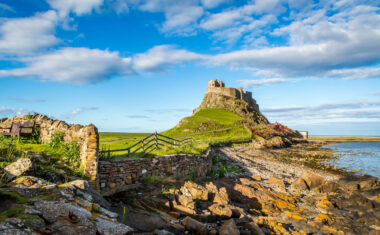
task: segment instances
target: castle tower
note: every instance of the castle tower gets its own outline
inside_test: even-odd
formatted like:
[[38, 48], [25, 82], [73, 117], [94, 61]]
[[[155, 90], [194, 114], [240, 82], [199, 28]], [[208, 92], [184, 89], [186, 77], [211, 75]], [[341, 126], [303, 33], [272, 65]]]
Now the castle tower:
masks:
[[243, 99], [243, 89], [240, 87], [238, 88], [240, 97], [237, 98], [240, 98], [242, 101]]
[[224, 87], [224, 83], [220, 80], [219, 80], [213, 79], [215, 80], [210, 80], [208, 83], [208, 87]]
[[[202, 103], [193, 113], [195, 113], [202, 109], [211, 108], [219, 108], [226, 109], [237, 114], [242, 117], [246, 118], [251, 121], [255, 123], [268, 123], [268, 120], [260, 113], [258, 104], [256, 102], [252, 97], [252, 92], [244, 91], [242, 87], [237, 89], [235, 88], [225, 87], [225, 84], [220, 80], [215, 79], [208, 81], [208, 86], [206, 90], [206, 94]], [[241, 102], [237, 100], [245, 101], [246, 102]]]

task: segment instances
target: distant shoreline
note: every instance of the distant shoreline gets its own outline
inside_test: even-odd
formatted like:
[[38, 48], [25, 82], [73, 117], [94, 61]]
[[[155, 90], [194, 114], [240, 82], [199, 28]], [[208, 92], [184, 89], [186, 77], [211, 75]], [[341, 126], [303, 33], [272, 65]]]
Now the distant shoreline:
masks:
[[370, 136], [367, 137], [363, 136], [309, 136], [308, 141], [313, 142], [328, 142], [335, 143], [354, 142], [380, 142], [380, 137], [376, 137]]

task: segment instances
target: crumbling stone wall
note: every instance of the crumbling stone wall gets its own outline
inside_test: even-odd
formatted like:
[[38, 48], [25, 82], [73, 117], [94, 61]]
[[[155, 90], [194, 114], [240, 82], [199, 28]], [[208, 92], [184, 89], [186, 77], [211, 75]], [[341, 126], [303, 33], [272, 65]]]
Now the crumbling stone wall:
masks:
[[137, 184], [142, 182], [145, 177], [152, 176], [183, 176], [191, 174], [193, 171], [199, 176], [205, 176], [212, 167], [212, 159], [211, 152], [209, 149], [205, 154], [198, 156], [181, 154], [161, 156], [157, 156], [152, 160], [140, 158], [136, 158], [108, 161], [99, 161], [99, 180], [101, 193], [106, 196], [129, 189]]
[[40, 135], [42, 142], [46, 144], [50, 142], [53, 138], [55, 132], [59, 131], [64, 134], [64, 142], [69, 143], [73, 141], [76, 141], [80, 150], [81, 166], [84, 170], [85, 176], [89, 177], [90, 180], [95, 188], [97, 188], [98, 153], [99, 139], [97, 127], [92, 124], [84, 126], [78, 124], [74, 124], [70, 125], [63, 121], [59, 120], [55, 120], [43, 115], [35, 114], [28, 117], [27, 115], [17, 116], [7, 119], [0, 123], [0, 127], [10, 128], [11, 124], [17, 122], [30, 121], [34, 121], [36, 125], [39, 125], [40, 129]]

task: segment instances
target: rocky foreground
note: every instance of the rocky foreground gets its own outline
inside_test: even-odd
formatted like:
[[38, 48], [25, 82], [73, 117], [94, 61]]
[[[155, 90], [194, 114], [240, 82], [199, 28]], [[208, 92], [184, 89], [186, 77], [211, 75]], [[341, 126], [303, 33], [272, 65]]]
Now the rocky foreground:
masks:
[[[209, 178], [187, 179], [166, 178], [162, 177], [143, 185], [134, 191], [124, 192], [105, 199], [91, 189], [85, 181], [79, 180], [64, 184], [56, 184], [31, 176], [16, 177], [11, 183], [2, 187], [0, 193], [0, 213], [14, 208], [12, 215], [5, 216], [0, 214], [0, 234], [169, 234], [220, 234], [224, 235], [245, 234], [380, 234], [380, 184], [377, 178], [369, 176], [356, 176], [348, 174], [325, 163], [326, 159], [333, 157], [331, 151], [319, 149], [319, 145], [299, 144], [289, 148], [275, 149], [256, 149], [249, 146], [226, 147], [213, 149], [214, 153], [223, 163], [215, 162], [214, 171], [221, 171], [226, 164], [238, 170], [224, 172], [224, 177], [217, 179]], [[19, 170], [18, 175], [24, 174]]]

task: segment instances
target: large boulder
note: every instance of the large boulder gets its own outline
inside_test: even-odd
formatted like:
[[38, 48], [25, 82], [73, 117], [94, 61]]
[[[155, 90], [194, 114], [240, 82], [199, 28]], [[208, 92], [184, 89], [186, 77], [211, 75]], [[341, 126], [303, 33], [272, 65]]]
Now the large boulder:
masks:
[[99, 234], [104, 235], [112, 234], [115, 235], [121, 235], [130, 234], [134, 231], [133, 228], [130, 227], [126, 225], [110, 221], [98, 218], [97, 217], [96, 227]]
[[219, 189], [220, 190], [216, 192], [215, 195], [213, 202], [217, 204], [224, 205], [228, 205], [229, 203], [229, 197], [227, 191], [225, 187], [223, 187]]
[[4, 168], [5, 177], [7, 181], [10, 181], [22, 175], [24, 175], [33, 171], [33, 165], [32, 161], [28, 158], [21, 158], [9, 165]]
[[230, 219], [223, 223], [223, 224], [219, 230], [219, 235], [240, 235], [240, 233], [238, 229], [234, 220], [232, 219]]
[[178, 198], [178, 202], [179, 200], [180, 204], [191, 209], [194, 209], [195, 207], [195, 203], [192, 198], [191, 196], [185, 195], [179, 195]]
[[187, 181], [181, 189], [181, 192], [185, 195], [189, 193], [190, 193], [193, 199], [206, 200], [208, 200], [208, 192], [206, 188], [193, 182], [189, 181]]
[[148, 232], [158, 229], [166, 228], [167, 224], [160, 216], [155, 213], [150, 212], [146, 211], [132, 211], [126, 215], [126, 219], [125, 223], [129, 226], [130, 226], [141, 231]]
[[353, 175], [349, 175], [339, 180], [339, 184], [344, 188], [348, 189], [349, 190], [365, 190], [373, 188], [380, 185], [378, 182], [378, 178], [373, 176], [367, 175], [361, 176]]
[[[296, 188], [301, 189], [303, 190], [316, 188], [322, 185], [326, 184], [326, 180], [322, 177], [318, 175], [314, 174], [310, 172], [305, 172], [292, 184], [292, 188]], [[307, 186], [307, 188], [304, 187]]]
[[287, 145], [283, 140], [283, 138], [279, 136], [276, 136], [266, 141], [265, 146], [268, 148], [279, 148], [286, 147]]
[[268, 179], [268, 183], [280, 186], [284, 188], [285, 188], [285, 182], [283, 180], [273, 176], [272, 176]]
[[204, 224], [188, 216], [183, 220], [183, 223], [186, 229], [197, 233], [195, 234], [206, 235], [208, 234], [208, 231]]
[[216, 204], [212, 204], [208, 209], [215, 215], [226, 218], [230, 218], [232, 215], [232, 211], [228, 206]]

